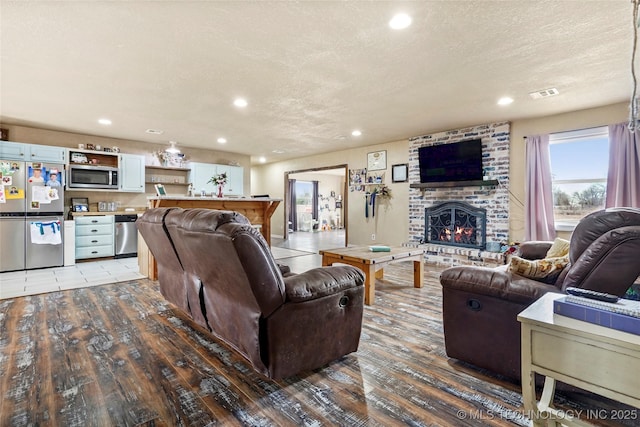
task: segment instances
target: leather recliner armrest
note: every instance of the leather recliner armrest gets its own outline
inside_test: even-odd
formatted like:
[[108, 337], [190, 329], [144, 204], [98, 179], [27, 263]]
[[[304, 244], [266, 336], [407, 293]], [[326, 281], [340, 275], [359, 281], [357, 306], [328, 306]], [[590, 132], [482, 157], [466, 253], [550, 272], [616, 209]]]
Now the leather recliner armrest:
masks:
[[297, 275], [289, 276], [284, 278], [286, 296], [286, 300], [290, 302], [302, 302], [319, 298], [339, 292], [343, 290], [364, 285], [364, 274], [360, 269], [349, 266], [333, 266], [316, 268]]
[[532, 260], [541, 259], [545, 258], [548, 251], [554, 242], [548, 241], [528, 241], [520, 244], [516, 253], [516, 255], [522, 258]]
[[494, 297], [519, 303], [528, 303], [534, 301], [547, 292], [561, 292], [556, 286], [550, 285], [520, 276], [504, 270], [475, 266], [460, 266], [446, 269], [441, 273], [440, 280], [443, 287], [472, 293]]
[[287, 276], [292, 274], [289, 266], [288, 265], [277, 262], [276, 263], [276, 264], [278, 267], [280, 271], [280, 272], [283, 276]]

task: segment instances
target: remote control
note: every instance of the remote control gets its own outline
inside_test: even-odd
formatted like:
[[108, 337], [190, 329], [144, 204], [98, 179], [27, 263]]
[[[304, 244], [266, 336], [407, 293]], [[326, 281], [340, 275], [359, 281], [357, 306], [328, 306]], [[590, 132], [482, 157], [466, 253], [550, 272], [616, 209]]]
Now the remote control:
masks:
[[615, 295], [610, 294], [586, 289], [571, 287], [566, 288], [566, 293], [573, 295], [587, 298], [601, 301], [613, 303], [617, 302], [619, 298]]

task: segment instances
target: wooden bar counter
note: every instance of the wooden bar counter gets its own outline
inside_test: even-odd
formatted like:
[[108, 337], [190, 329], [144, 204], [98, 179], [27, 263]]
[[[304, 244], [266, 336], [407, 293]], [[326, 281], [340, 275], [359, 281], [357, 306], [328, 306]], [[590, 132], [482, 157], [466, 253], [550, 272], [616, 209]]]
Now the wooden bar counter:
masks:
[[[152, 196], [147, 198], [149, 208], [168, 207], [179, 207], [184, 209], [193, 208], [202, 208], [234, 211], [243, 214], [254, 225], [260, 225], [261, 232], [268, 244], [271, 245], [270, 237], [271, 235], [271, 223], [270, 219], [276, 209], [280, 203], [282, 199], [262, 198], [237, 198], [225, 197], [221, 198], [177, 196], [168, 195], [164, 196]], [[146, 247], [143, 240], [139, 238], [139, 246], [138, 250], [140, 270], [141, 274], [146, 274], [152, 281], [157, 279], [155, 260]], [[140, 256], [143, 251], [145, 255]]]

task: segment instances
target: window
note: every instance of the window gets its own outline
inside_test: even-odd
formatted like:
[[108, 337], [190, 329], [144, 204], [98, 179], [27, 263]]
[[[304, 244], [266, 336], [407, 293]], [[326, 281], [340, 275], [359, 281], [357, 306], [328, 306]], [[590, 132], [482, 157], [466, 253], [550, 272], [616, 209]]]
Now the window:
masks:
[[313, 210], [312, 209], [313, 186], [312, 182], [297, 180], [295, 184], [296, 196], [296, 208], [298, 227], [297, 231], [312, 231]]
[[591, 212], [604, 208], [605, 200], [609, 150], [608, 127], [600, 127], [575, 131], [550, 134], [550, 152], [553, 196], [554, 200], [554, 217], [557, 230], [567, 231], [572, 230], [580, 219]]

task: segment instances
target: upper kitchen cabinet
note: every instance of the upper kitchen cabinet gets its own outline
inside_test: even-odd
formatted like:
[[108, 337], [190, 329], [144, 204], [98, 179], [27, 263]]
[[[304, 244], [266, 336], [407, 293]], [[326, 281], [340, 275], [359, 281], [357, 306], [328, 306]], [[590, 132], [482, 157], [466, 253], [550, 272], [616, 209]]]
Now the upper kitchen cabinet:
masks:
[[224, 188], [223, 192], [225, 196], [242, 196], [244, 192], [243, 187], [244, 183], [243, 182], [244, 172], [243, 167], [238, 166], [226, 165], [216, 165], [216, 174], [220, 174], [226, 171], [228, 180]]
[[119, 154], [120, 188], [121, 191], [130, 192], [145, 192], [145, 157], [140, 155], [128, 154]]
[[38, 145], [6, 141], [0, 141], [0, 159], [7, 160], [12, 160], [28, 162], [66, 163], [66, 155], [67, 149], [63, 147]]
[[65, 163], [67, 149], [62, 147], [49, 146], [35, 145], [31, 145], [30, 150], [29, 159], [32, 161], [46, 162], [57, 163]]
[[225, 172], [227, 173], [228, 181], [224, 187], [223, 194], [226, 196], [242, 196], [244, 192], [243, 187], [243, 182], [244, 172], [243, 167], [238, 166], [200, 163], [191, 161], [190, 165], [191, 171], [189, 176], [189, 180], [192, 184], [195, 192], [199, 193], [204, 190], [208, 194], [217, 194], [217, 185], [207, 182], [214, 176]]
[[189, 181], [192, 185], [195, 192], [199, 193], [205, 191], [207, 194], [216, 193], [217, 189], [216, 185], [208, 182], [216, 173], [216, 164], [211, 164], [194, 162], [190, 162], [190, 166]]
[[28, 149], [26, 144], [6, 141], [0, 141], [0, 159], [5, 160], [13, 160], [26, 161], [28, 155], [27, 153]]

